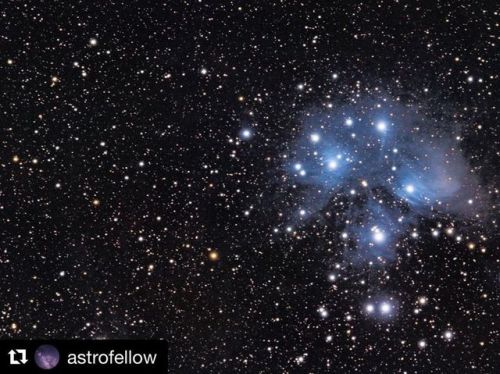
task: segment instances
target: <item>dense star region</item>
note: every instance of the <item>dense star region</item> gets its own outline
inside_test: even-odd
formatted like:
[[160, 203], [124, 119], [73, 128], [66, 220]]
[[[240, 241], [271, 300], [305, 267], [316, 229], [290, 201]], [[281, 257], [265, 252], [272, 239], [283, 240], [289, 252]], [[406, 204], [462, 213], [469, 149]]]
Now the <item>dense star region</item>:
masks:
[[370, 2], [344, 1], [198, 1], [141, 1], [48, 1], [7, 2], [1, 11], [0, 73], [0, 330], [1, 338], [82, 339], [167, 339], [170, 373], [500, 373], [499, 340], [498, 172], [499, 166], [499, 12], [495, 2], [377, 0]]
[[[478, 179], [457, 146], [460, 141], [460, 126], [455, 123], [445, 123], [445, 117], [435, 121], [411, 106], [404, 107], [398, 102], [356, 99], [353, 104], [337, 108], [331, 103], [326, 104], [329, 109], [307, 112], [304, 119], [305, 131], [295, 146], [290, 157], [284, 154], [285, 164], [293, 175], [291, 187], [302, 186], [302, 203], [295, 215], [301, 223], [306, 223], [319, 211], [323, 212], [327, 223], [337, 224], [335, 229], [345, 226], [338, 239], [349, 242], [351, 237], [359, 251], [358, 256], [364, 258], [377, 257], [382, 260], [395, 258], [394, 246], [405, 233], [417, 239], [418, 217], [439, 218], [448, 217], [479, 220], [487, 214], [483, 209], [485, 203]], [[332, 211], [323, 209], [333, 202]]]

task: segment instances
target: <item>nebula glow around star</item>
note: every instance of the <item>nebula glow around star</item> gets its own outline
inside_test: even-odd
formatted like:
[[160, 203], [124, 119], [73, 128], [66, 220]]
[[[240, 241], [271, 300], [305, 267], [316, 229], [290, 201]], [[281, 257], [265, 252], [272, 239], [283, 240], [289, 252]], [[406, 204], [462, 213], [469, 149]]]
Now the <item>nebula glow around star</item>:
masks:
[[[481, 188], [476, 176], [470, 172], [470, 166], [457, 144], [456, 135], [461, 132], [460, 124], [444, 123], [424, 113], [419, 106], [404, 105], [385, 96], [376, 98], [368, 97], [359, 99], [356, 104], [323, 109], [311, 109], [301, 118], [302, 130], [284, 167], [293, 182], [303, 187], [297, 198], [304, 201], [307, 211], [319, 214], [328, 207], [331, 202], [341, 197], [348, 198], [340, 217], [335, 224], [350, 234], [350, 244], [356, 251], [354, 255], [359, 261], [379, 259], [388, 260], [395, 258], [395, 245], [420, 218], [433, 218], [449, 214], [466, 219], [478, 218], [481, 213]], [[467, 202], [473, 198], [477, 203], [472, 207]], [[449, 131], [450, 126], [455, 126], [454, 131]]]

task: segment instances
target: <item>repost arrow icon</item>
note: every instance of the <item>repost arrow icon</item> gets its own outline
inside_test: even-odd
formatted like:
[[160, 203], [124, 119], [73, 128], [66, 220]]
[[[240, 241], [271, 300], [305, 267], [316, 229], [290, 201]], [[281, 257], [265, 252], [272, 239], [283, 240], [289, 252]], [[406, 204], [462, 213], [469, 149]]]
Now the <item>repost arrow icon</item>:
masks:
[[10, 358], [10, 364], [13, 365], [18, 365], [21, 363], [15, 359], [17, 352], [16, 350], [10, 350], [8, 354], [9, 354]]

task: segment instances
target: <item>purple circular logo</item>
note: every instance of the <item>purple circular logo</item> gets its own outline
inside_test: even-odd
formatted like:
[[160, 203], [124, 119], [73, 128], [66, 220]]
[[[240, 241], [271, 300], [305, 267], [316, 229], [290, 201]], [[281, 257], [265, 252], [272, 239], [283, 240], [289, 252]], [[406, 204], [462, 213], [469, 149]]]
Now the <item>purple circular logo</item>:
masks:
[[52, 369], [58, 365], [60, 358], [59, 352], [57, 348], [51, 345], [42, 345], [37, 348], [35, 352], [34, 357], [36, 363], [39, 368], [47, 370]]

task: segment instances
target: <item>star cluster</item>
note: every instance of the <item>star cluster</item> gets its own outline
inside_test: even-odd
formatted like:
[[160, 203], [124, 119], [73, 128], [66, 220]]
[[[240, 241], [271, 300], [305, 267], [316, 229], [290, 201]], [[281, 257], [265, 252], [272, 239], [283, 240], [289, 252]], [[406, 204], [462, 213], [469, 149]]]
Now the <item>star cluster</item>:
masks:
[[60, 1], [10, 2], [3, 7], [0, 35], [0, 338], [119, 339], [123, 338], [166, 339], [169, 345], [169, 373], [498, 373], [500, 271], [498, 212], [499, 133], [498, 6], [494, 2], [373, 0], [369, 2], [251, 1]]
[[[478, 178], [470, 170], [470, 166], [459, 148], [460, 124], [446, 122], [446, 118], [436, 119], [428, 118], [422, 105], [405, 105], [385, 98], [379, 100], [359, 98], [355, 104], [305, 112], [303, 120], [303, 131], [283, 166], [289, 172], [291, 187], [301, 186], [299, 215], [290, 214], [305, 223], [319, 212], [327, 215], [325, 219], [332, 222], [340, 232], [339, 238], [360, 249], [357, 255], [369, 260], [394, 258], [394, 244], [412, 228], [418, 226], [418, 220], [423, 217], [436, 219], [450, 214], [463, 220], [479, 220], [486, 214], [484, 194], [481, 190]], [[343, 207], [336, 207], [334, 216], [326, 210], [341, 199]]]

